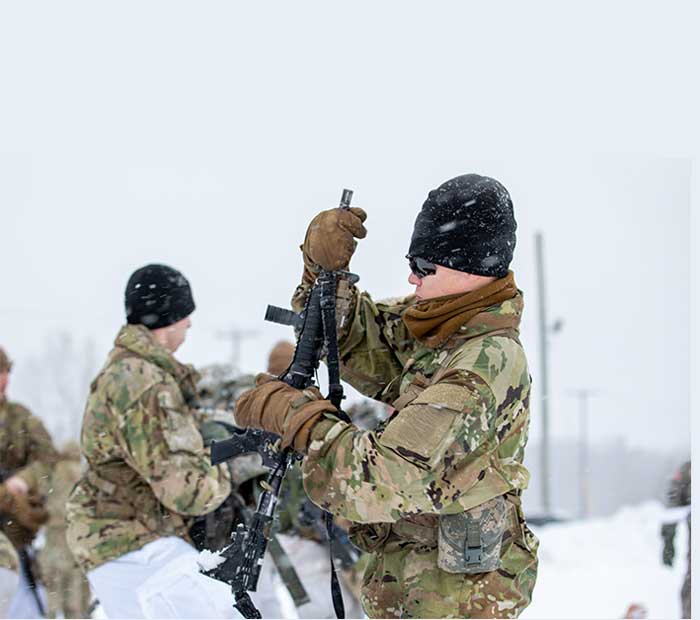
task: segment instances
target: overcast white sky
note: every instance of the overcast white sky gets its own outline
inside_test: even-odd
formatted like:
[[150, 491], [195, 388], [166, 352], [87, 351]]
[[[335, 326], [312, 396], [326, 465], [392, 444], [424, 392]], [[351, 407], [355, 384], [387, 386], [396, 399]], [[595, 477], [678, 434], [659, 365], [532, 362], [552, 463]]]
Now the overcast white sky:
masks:
[[[512, 193], [519, 227], [514, 271], [527, 300], [523, 336], [538, 390], [534, 232], [545, 234], [550, 317], [564, 319], [564, 329], [552, 339], [552, 432], [559, 437], [577, 432], [573, 389], [593, 388], [591, 433], [595, 439], [626, 436], [628, 444], [687, 450], [689, 431], [689, 234], [692, 140], [698, 136], [690, 121], [698, 107], [691, 83], [694, 31], [682, 3], [665, 3], [663, 13], [633, 4], [503, 4], [477, 7], [466, 3], [209, 3], [153, 2], [31, 4], [16, 1], [0, 5], [0, 225], [3, 283], [0, 295], [0, 342], [17, 362], [12, 396], [31, 404], [37, 388], [22, 361], [40, 354], [46, 334], [68, 329], [79, 340], [93, 338], [102, 359], [123, 319], [122, 290], [131, 271], [148, 262], [166, 262], [182, 270], [191, 281], [198, 306], [190, 336], [178, 357], [197, 364], [226, 360], [230, 348], [216, 333], [233, 326], [258, 332], [243, 344], [243, 369], [262, 370], [269, 345], [290, 331], [261, 321], [267, 302], [285, 306], [301, 272], [299, 245], [308, 221], [318, 210], [336, 206], [342, 187], [355, 189], [355, 204], [368, 210], [368, 233], [352, 263], [363, 287], [380, 297], [409, 292], [405, 255], [414, 219], [428, 191], [452, 176], [474, 171], [499, 178]], [[540, 433], [537, 400], [533, 403], [532, 437]]]

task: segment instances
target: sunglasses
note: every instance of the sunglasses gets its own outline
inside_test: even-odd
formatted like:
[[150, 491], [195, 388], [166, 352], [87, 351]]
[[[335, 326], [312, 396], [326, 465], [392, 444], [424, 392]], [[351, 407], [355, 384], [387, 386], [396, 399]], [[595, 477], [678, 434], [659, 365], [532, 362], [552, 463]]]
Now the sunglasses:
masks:
[[407, 255], [406, 258], [408, 259], [410, 268], [413, 274], [420, 278], [422, 278], [436, 274], [436, 265], [433, 263], [424, 259]]

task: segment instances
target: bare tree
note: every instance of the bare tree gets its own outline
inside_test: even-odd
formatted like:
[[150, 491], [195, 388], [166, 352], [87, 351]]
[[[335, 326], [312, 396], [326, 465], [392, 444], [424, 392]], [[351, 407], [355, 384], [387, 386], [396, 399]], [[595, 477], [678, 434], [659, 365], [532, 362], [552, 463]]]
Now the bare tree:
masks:
[[67, 440], [79, 438], [82, 416], [91, 380], [97, 372], [97, 365], [94, 340], [87, 338], [81, 343], [77, 344], [72, 334], [65, 331], [58, 331], [48, 335], [45, 341], [44, 351], [26, 362], [27, 372], [23, 382], [31, 381], [31, 396], [27, 400], [31, 407], [45, 422], [57, 445]]

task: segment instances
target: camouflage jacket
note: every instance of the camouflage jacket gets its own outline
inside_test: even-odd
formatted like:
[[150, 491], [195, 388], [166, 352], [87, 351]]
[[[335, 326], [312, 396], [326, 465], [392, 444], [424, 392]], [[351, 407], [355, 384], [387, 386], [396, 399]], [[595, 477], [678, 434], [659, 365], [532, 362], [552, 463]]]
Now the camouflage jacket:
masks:
[[56, 452], [51, 439], [41, 421], [20, 404], [8, 401], [0, 395], [0, 471], [5, 475], [16, 474], [26, 481], [32, 492], [42, 495], [47, 493], [49, 486], [48, 481], [52, 466], [56, 459]]
[[157, 343], [150, 332], [143, 326], [127, 325], [121, 329], [105, 366], [92, 385], [84, 416], [81, 437], [81, 446], [88, 468], [71, 494], [66, 509], [68, 528], [67, 539], [75, 557], [86, 571], [141, 547], [157, 538], [174, 535], [186, 538], [192, 517], [205, 514], [217, 508], [230, 493], [230, 480], [225, 466], [212, 466], [188, 404], [194, 396], [194, 370], [176, 361], [171, 354]]
[[493, 307], [463, 326], [440, 349], [428, 349], [411, 337], [400, 316], [411, 302], [410, 298], [391, 304], [375, 304], [365, 292], [357, 297], [340, 347], [343, 379], [368, 396], [392, 405], [398, 411], [376, 432], [361, 431], [334, 418], [323, 421], [314, 429], [305, 468], [306, 491], [332, 505], [334, 511], [355, 522], [393, 522], [412, 512], [460, 513], [508, 491], [526, 489], [530, 475], [522, 463], [528, 430], [530, 382], [526, 358], [517, 337], [522, 305], [521, 296]]
[[[526, 527], [519, 503], [519, 493], [528, 486], [529, 474], [523, 463], [529, 420], [530, 379], [525, 355], [517, 336], [523, 304], [521, 295], [485, 310], [458, 329], [440, 348], [430, 349], [410, 335], [401, 317], [414, 298], [375, 304], [368, 294], [340, 285], [338, 305], [342, 378], [366, 395], [391, 405], [396, 412], [375, 431], [363, 431], [328, 414], [313, 430], [303, 468], [305, 490], [317, 504], [362, 526], [354, 526], [355, 543], [375, 554], [364, 578], [363, 604], [369, 617], [485, 617], [516, 616], [529, 602], [536, 573], [536, 540]], [[485, 581], [438, 564], [438, 518], [453, 516], [458, 520], [469, 511], [486, 516], [493, 505], [506, 522], [494, 549], [496, 556]]]
[[14, 547], [7, 537], [0, 531], [0, 568], [5, 568], [14, 571], [18, 571], [19, 567], [19, 563], [16, 551], [15, 551]]

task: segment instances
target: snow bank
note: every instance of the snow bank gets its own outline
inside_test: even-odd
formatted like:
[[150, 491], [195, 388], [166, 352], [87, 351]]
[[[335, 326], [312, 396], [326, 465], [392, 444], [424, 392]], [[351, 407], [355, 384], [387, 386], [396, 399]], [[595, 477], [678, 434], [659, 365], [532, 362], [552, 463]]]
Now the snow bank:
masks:
[[539, 556], [540, 560], [538, 580], [530, 607], [522, 614], [521, 618], [621, 618], [631, 603], [641, 604], [647, 609], [649, 618], [681, 618], [680, 591], [686, 568], [687, 540], [687, 529], [684, 521], [679, 524], [676, 537], [676, 556], [673, 569], [661, 564], [662, 544], [659, 527], [670, 515], [659, 502], [650, 501], [636, 506], [626, 507], [608, 517], [531, 528], [541, 541]]

